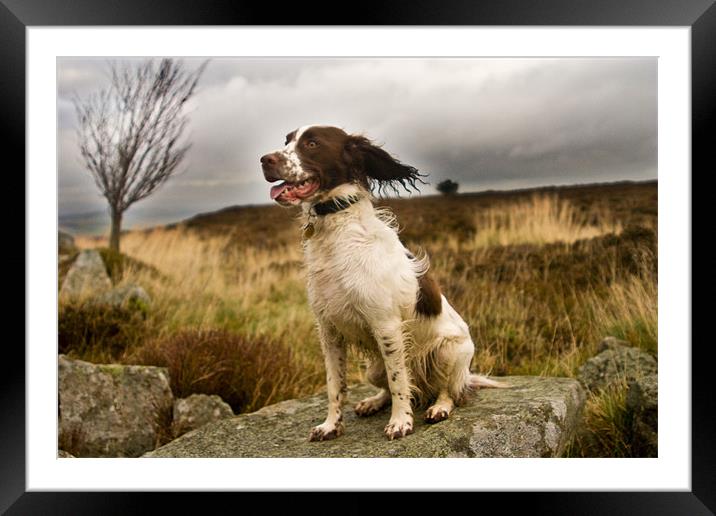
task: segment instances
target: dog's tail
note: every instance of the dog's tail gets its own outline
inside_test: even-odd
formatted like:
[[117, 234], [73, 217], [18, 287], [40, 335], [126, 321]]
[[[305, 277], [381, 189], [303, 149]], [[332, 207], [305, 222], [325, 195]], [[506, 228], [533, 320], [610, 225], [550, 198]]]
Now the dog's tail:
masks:
[[471, 389], [476, 389], [481, 387], [496, 388], [509, 388], [512, 386], [509, 384], [489, 379], [487, 377], [475, 374], [470, 374], [468, 379], [468, 383]]

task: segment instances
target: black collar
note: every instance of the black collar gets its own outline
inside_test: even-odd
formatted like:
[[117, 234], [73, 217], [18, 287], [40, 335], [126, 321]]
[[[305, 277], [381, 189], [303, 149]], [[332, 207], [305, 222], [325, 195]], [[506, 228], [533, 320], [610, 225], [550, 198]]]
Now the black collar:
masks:
[[313, 205], [312, 209], [316, 215], [323, 216], [341, 211], [358, 202], [363, 197], [358, 195], [352, 195], [345, 197], [338, 197]]

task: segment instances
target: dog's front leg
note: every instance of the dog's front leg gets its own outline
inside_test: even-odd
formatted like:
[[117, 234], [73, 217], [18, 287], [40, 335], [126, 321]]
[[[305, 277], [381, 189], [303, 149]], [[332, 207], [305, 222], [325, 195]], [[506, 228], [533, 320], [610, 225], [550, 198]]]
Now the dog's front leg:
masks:
[[312, 429], [309, 437], [309, 441], [318, 441], [334, 439], [344, 433], [342, 409], [346, 394], [346, 346], [343, 338], [333, 326], [326, 322], [319, 322], [319, 333], [322, 349], [324, 354], [327, 382], [328, 406], [328, 414], [324, 423]]
[[384, 361], [392, 402], [392, 409], [390, 421], [384, 430], [387, 437], [392, 440], [413, 433], [413, 415], [411, 403], [410, 381], [406, 364], [404, 342], [400, 319], [383, 322], [374, 326], [374, 336], [377, 342]]

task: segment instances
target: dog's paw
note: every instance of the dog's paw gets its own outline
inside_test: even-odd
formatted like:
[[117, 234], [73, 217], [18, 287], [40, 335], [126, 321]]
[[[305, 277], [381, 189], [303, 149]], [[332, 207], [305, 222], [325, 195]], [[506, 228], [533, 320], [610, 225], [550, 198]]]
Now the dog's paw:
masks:
[[309, 437], [309, 441], [319, 441], [332, 440], [344, 434], [344, 428], [342, 424], [330, 424], [324, 423], [311, 429]]
[[433, 405], [427, 409], [424, 418], [425, 422], [431, 424], [437, 423], [444, 420], [448, 418], [450, 413], [446, 408], [441, 406]]
[[363, 417], [370, 416], [375, 414], [385, 407], [386, 403], [382, 399], [378, 399], [375, 397], [370, 397], [359, 402], [355, 405], [354, 410], [357, 415]]
[[391, 420], [386, 426], [384, 430], [385, 435], [391, 440], [404, 437], [408, 435], [413, 433], [413, 422], [411, 418], [410, 420], [396, 421]]

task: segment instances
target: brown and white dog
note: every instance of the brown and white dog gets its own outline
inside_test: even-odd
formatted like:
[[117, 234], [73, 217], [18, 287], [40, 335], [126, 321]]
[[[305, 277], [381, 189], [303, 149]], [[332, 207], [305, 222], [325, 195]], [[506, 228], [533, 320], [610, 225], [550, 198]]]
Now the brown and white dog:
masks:
[[390, 440], [413, 433], [413, 403], [432, 402], [425, 412], [425, 421], [435, 423], [446, 419], [469, 390], [479, 387], [503, 387], [507, 385], [471, 373], [469, 369], [474, 350], [468, 327], [442, 294], [435, 280], [428, 274], [428, 257], [416, 258], [399, 240], [395, 220], [389, 211], [372, 206], [371, 190], [376, 187], [415, 187], [422, 176], [414, 167], [403, 164], [363, 136], [348, 134], [339, 128], [326, 126], [305, 126], [287, 135], [284, 149], [262, 156], [261, 162], [265, 179], [270, 182], [283, 181], [271, 188], [271, 198], [283, 206], [301, 206], [304, 220], [304, 248], [308, 279], [308, 298], [316, 316], [327, 376], [328, 414], [324, 423], [313, 428], [309, 436], [312, 441], [334, 439], [344, 432], [342, 407], [346, 394], [345, 368], [347, 345], [354, 345], [372, 359], [367, 373], [369, 381], [381, 389], [379, 393], [357, 403], [354, 411], [360, 416], [370, 416], [392, 402], [391, 416], [384, 432]]

